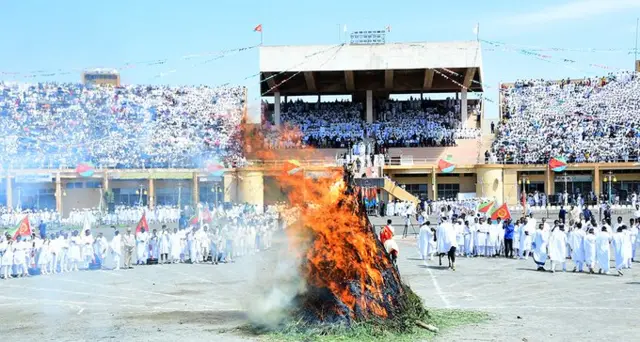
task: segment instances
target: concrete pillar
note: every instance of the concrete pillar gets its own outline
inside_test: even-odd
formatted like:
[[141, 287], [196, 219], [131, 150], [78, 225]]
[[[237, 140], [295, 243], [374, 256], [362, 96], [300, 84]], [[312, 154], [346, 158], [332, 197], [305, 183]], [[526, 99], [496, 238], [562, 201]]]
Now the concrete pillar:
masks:
[[14, 207], [13, 206], [13, 201], [12, 182], [12, 177], [8, 174], [7, 173], [6, 182], [6, 206], [10, 208]]
[[192, 204], [194, 208], [196, 207], [199, 202], [199, 188], [198, 173], [194, 171], [192, 178]]
[[154, 179], [151, 178], [147, 181], [149, 182], [148, 187], [148, 206], [150, 210], [154, 209], [155, 205], [155, 183]]
[[467, 89], [462, 89], [461, 96], [460, 106], [461, 112], [461, 117], [462, 127], [466, 127], [467, 120], [468, 116], [467, 95]]
[[56, 209], [57, 211], [61, 218], [63, 215], [63, 197], [62, 184], [61, 180], [60, 173], [56, 173], [55, 184], [55, 189]]
[[477, 170], [476, 195], [479, 197], [494, 199], [498, 202], [498, 205], [502, 204], [504, 200], [503, 195], [503, 176], [502, 169], [498, 168], [479, 168]]
[[238, 179], [237, 174], [229, 173], [225, 173], [223, 177], [224, 202], [229, 202], [238, 203]]
[[438, 197], [437, 192], [437, 182], [436, 169], [434, 166], [431, 171], [431, 175], [432, 191], [432, 200], [436, 201]]
[[105, 171], [103, 175], [103, 181], [102, 186], [104, 192], [109, 191], [109, 182], [108, 173]]
[[600, 171], [599, 166], [595, 166], [593, 173], [593, 180], [594, 184], [593, 185], [594, 192], [598, 197], [601, 193], [601, 188]]
[[373, 123], [373, 95], [372, 90], [366, 90], [366, 122], [369, 123]]
[[274, 125], [278, 127], [280, 126], [281, 122], [281, 116], [280, 118], [281, 111], [280, 92], [275, 92], [274, 95], [274, 116], [273, 114], [274, 120]]
[[554, 193], [555, 183], [555, 178], [553, 172], [552, 172], [549, 167], [545, 168], [545, 191], [547, 195], [552, 194]]
[[264, 181], [263, 172], [259, 171], [250, 171], [242, 174], [242, 177], [239, 181], [239, 192], [240, 194], [239, 203], [247, 203], [257, 205], [259, 213], [262, 212], [264, 208]]

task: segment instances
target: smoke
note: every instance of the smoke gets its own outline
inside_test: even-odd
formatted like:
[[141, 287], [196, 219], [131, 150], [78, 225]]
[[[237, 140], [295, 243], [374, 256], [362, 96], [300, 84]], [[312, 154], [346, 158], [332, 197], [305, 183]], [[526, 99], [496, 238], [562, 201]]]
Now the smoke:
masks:
[[[273, 330], [277, 328], [290, 317], [290, 313], [294, 306], [295, 299], [307, 290], [306, 281], [301, 273], [302, 256], [306, 255], [306, 248], [304, 247], [293, 250], [293, 245], [285, 233], [274, 240], [273, 251], [267, 252], [258, 264], [259, 268], [253, 281], [256, 291], [251, 291], [254, 296], [248, 296], [245, 303], [248, 319], [254, 326], [269, 330]], [[296, 246], [301, 246], [296, 242]]]

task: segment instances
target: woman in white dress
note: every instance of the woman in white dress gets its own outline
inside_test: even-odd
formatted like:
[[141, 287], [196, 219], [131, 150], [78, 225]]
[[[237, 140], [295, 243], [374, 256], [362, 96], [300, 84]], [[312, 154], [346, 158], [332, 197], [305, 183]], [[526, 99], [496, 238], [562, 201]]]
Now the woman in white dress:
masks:
[[40, 248], [38, 260], [38, 266], [42, 275], [46, 275], [50, 273], [48, 269], [49, 268], [49, 264], [51, 257], [50, 244], [50, 240], [46, 238]]
[[69, 243], [68, 258], [68, 262], [70, 266], [70, 271], [78, 271], [78, 264], [82, 261], [81, 254], [82, 239], [80, 237], [77, 231], [74, 231], [70, 239]]

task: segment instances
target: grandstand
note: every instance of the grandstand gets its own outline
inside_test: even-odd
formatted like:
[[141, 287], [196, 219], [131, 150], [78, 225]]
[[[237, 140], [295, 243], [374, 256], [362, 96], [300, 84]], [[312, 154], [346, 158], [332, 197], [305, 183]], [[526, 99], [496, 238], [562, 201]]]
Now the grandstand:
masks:
[[[260, 48], [260, 83], [266, 117], [274, 127], [294, 127], [293, 134], [267, 136], [264, 141], [286, 159], [300, 159], [307, 173], [343, 165], [347, 149], [363, 142], [385, 157], [377, 165], [376, 177], [386, 177], [380, 186], [387, 190], [386, 199], [397, 198], [407, 200], [470, 197], [487, 197], [516, 206], [522, 191], [545, 193], [552, 199], [563, 191], [600, 194], [618, 193], [623, 201], [633, 192], [640, 192], [639, 137], [638, 114], [638, 80], [633, 73], [612, 74], [599, 79], [535, 83], [518, 81], [504, 87], [500, 94], [502, 122], [497, 122], [497, 136], [482, 135], [483, 101], [467, 98], [469, 91], [483, 93], [482, 60], [479, 42], [455, 42], [319, 46], [264, 46]], [[199, 203], [246, 202], [263, 206], [284, 199], [284, 194], [269, 172], [273, 165], [253, 163], [251, 155], [243, 155], [239, 127], [246, 109], [246, 89], [239, 87], [174, 87], [140, 86], [101, 87], [94, 84], [0, 84], [0, 160], [4, 174], [0, 179], [0, 206], [55, 210], [65, 217], [75, 209], [112, 205], [179, 206]], [[549, 169], [549, 157], [567, 157], [568, 165], [561, 173]], [[437, 161], [446, 160], [455, 165], [454, 171], [444, 172]], [[224, 174], [212, 174], [205, 166], [213, 160]], [[315, 103], [301, 102], [296, 96], [317, 96]], [[448, 99], [430, 99], [433, 94], [451, 93]], [[335, 101], [337, 95], [349, 95], [350, 100]], [[404, 100], [390, 99], [407, 93]]]

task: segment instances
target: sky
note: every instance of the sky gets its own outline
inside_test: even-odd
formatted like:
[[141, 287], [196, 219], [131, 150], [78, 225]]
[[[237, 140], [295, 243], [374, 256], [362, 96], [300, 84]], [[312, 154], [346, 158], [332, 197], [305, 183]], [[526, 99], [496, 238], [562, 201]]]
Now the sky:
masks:
[[[0, 40], [0, 80], [34, 82], [43, 81], [80, 82], [81, 70], [100, 67], [120, 69], [122, 82], [128, 84], [211, 85], [234, 84], [248, 86], [250, 109], [257, 116], [259, 97], [258, 71], [260, 34], [252, 31], [256, 25], [262, 24], [264, 45], [339, 44], [342, 28], [346, 25], [348, 31], [382, 29], [391, 25], [386, 41], [395, 42], [481, 40], [483, 49], [483, 82], [487, 104], [486, 117], [497, 117], [498, 83], [533, 78], [556, 79], [570, 77], [599, 76], [618, 69], [633, 70], [637, 19], [640, 15], [640, 0], [601, 0], [473, 1], [395, 0], [310, 1], [278, 0], [260, 1], [238, 0], [197, 0], [75, 1], [32, 1], [0, 0], [0, 24], [5, 34]], [[554, 50], [536, 51], [537, 56], [527, 52], [536, 48], [554, 48]], [[473, 31], [477, 23], [480, 27], [478, 38]], [[243, 51], [219, 52], [254, 46]], [[496, 47], [494, 41], [506, 44]]]

